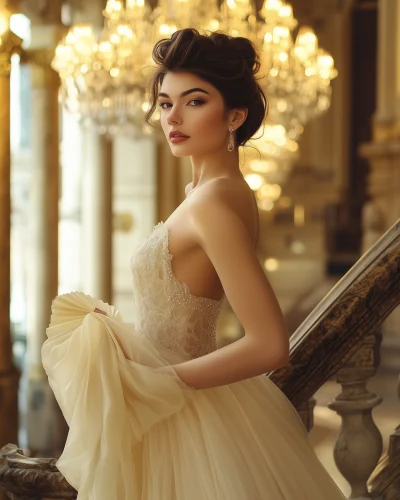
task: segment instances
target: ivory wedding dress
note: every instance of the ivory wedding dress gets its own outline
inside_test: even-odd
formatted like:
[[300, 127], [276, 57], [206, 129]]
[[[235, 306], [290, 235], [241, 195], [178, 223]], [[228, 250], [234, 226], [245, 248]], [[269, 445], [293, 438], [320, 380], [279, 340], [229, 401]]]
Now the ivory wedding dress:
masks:
[[[223, 302], [192, 295], [186, 285], [180, 283], [172, 272], [167, 226], [162, 221], [135, 251], [132, 257], [134, 323], [124, 323], [114, 307], [81, 293], [62, 294], [53, 301], [51, 319], [42, 353], [43, 364], [58, 402], [69, 425], [68, 439], [57, 466], [71, 485], [78, 490], [78, 500], [341, 500], [345, 498], [318, 460], [307, 440], [307, 434], [296, 411], [281, 391], [264, 375], [228, 385], [204, 390], [195, 390], [186, 386], [171, 369], [157, 369], [206, 354], [216, 349], [216, 321]], [[107, 316], [92, 311], [97, 307], [105, 311]]]

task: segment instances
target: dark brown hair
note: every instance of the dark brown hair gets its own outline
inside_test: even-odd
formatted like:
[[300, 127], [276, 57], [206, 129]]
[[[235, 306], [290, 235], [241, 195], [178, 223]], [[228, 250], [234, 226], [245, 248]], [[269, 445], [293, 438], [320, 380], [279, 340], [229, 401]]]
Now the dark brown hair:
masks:
[[242, 146], [255, 134], [262, 124], [267, 114], [267, 99], [255, 76], [260, 68], [260, 60], [252, 42], [245, 37], [231, 37], [219, 32], [212, 32], [208, 35], [202, 35], [194, 28], [187, 28], [176, 32], [169, 38], [158, 41], [154, 47], [152, 57], [158, 67], [150, 85], [150, 108], [146, 115], [146, 120], [149, 124], [157, 105], [157, 96], [164, 77], [167, 72], [174, 72], [183, 71], [192, 73], [213, 85], [221, 94], [227, 110], [238, 108], [247, 108], [248, 112], [246, 120], [236, 131], [236, 143]]

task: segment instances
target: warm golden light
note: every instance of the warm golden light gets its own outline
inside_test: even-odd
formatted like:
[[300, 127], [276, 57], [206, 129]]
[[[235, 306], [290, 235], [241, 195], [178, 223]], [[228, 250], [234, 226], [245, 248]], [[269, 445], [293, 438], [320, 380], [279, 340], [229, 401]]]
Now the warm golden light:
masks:
[[127, 0], [127, 8], [130, 9], [128, 8], [140, 7], [144, 7], [145, 3], [145, 1], [143, 0]]
[[99, 46], [98, 44], [98, 49], [100, 53], [105, 54], [110, 53], [112, 49], [112, 45], [110, 42], [106, 41], [102, 42], [100, 42]]
[[278, 167], [277, 162], [272, 160], [252, 160], [249, 164], [250, 168], [255, 172], [260, 173], [272, 173], [277, 171]]
[[334, 66], [334, 61], [331, 55], [327, 51], [320, 49], [319, 54], [317, 59], [317, 63], [320, 76], [327, 81], [336, 77], [338, 73]]
[[304, 226], [305, 222], [305, 210], [303, 205], [295, 205], [294, 210], [294, 225], [299, 227]]
[[251, 189], [255, 191], [257, 190], [263, 185], [264, 181], [263, 177], [258, 174], [247, 174], [245, 177], [246, 182], [247, 182]]
[[282, 7], [282, 1], [280, 0], [265, 0], [264, 5], [264, 9], [272, 11], [275, 10], [277, 13]]
[[271, 201], [275, 201], [280, 197], [281, 193], [281, 187], [277, 184], [272, 184], [264, 183], [259, 189], [257, 194], [258, 196], [261, 200], [265, 198], [271, 200]]
[[282, 5], [279, 10], [279, 15], [284, 18], [289, 18], [293, 17], [293, 10], [291, 5]]
[[[112, 14], [113, 13], [122, 11], [123, 7], [123, 3], [119, 0], [108, 0], [107, 2], [106, 9], [106, 13]], [[131, 2], [131, 5], [135, 4], [133, 3], [135, 2]]]
[[308, 26], [302, 26], [299, 30], [299, 32], [296, 39], [295, 44], [304, 48], [306, 52], [310, 55], [316, 53], [318, 46], [318, 40], [313, 29]]
[[271, 211], [274, 207], [274, 203], [272, 200], [268, 199], [263, 199], [258, 201], [258, 207], [262, 210], [267, 211]]
[[175, 25], [171, 25], [163, 23], [163, 24], [160, 25], [159, 32], [161, 36], [171, 36], [176, 30], [177, 32], [177, 28]]
[[275, 43], [279, 43], [280, 39], [284, 39], [290, 37], [290, 32], [288, 28], [284, 26], [276, 26], [273, 30], [272, 34], [273, 42]]
[[272, 272], [277, 271], [279, 267], [279, 263], [277, 259], [273, 258], [269, 258], [265, 260], [264, 265], [264, 266], [267, 271]]
[[7, 32], [9, 29], [10, 16], [8, 12], [5, 10], [1, 11], [0, 12], [0, 36]]
[[146, 101], [144, 101], [142, 105], [142, 111], [146, 113], [147, 113], [147, 112], [150, 108], [150, 102]]
[[208, 29], [211, 31], [217, 31], [219, 28], [220, 24], [218, 20], [216, 19], [211, 19], [209, 23]]
[[117, 30], [118, 35], [128, 38], [128, 39], [133, 38], [133, 32], [131, 28], [129, 26], [125, 25], [118, 25]]

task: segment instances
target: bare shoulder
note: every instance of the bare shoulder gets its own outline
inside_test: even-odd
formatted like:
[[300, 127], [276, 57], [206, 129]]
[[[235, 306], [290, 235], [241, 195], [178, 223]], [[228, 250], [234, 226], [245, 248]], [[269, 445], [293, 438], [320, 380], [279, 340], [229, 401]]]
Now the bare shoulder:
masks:
[[200, 210], [205, 211], [213, 210], [218, 207], [232, 210], [240, 216], [244, 204], [249, 202], [249, 196], [250, 188], [243, 178], [218, 178], [208, 182], [203, 186], [195, 190], [188, 200], [189, 207], [192, 213]]
[[198, 189], [194, 191], [188, 198], [188, 207], [194, 232], [198, 239], [198, 243], [204, 242], [205, 235], [221, 238], [228, 232], [233, 235], [238, 232], [246, 233], [249, 238], [254, 241], [256, 236], [257, 229], [255, 224], [254, 207], [251, 190], [245, 180], [242, 178], [219, 178], [208, 182]]

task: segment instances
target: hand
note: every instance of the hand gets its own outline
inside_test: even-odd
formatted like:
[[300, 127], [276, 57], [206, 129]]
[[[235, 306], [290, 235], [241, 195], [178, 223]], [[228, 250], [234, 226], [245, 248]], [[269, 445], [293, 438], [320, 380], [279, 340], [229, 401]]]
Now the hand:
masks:
[[95, 308], [94, 311], [95, 313], [99, 313], [104, 315], [107, 316], [107, 313], [104, 311], [98, 308]]

